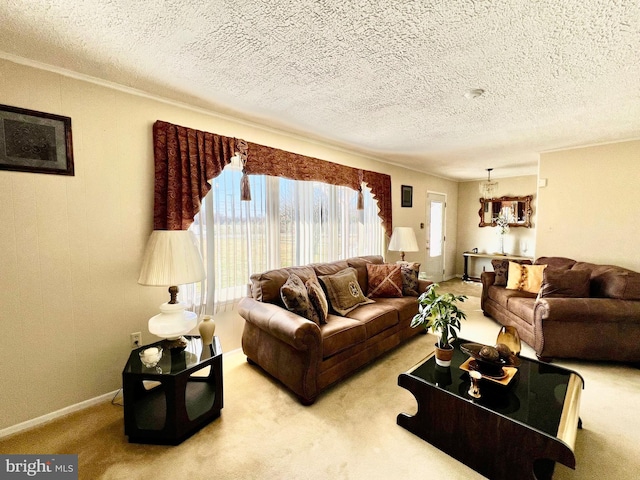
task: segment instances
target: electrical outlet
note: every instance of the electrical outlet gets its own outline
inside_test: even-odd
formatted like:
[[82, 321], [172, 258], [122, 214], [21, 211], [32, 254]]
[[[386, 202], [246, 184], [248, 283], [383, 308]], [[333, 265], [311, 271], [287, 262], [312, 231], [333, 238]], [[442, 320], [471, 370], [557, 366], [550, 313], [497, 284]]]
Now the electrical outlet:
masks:
[[135, 332], [130, 334], [130, 345], [131, 349], [134, 349], [139, 347], [142, 346], [141, 336], [141, 332]]

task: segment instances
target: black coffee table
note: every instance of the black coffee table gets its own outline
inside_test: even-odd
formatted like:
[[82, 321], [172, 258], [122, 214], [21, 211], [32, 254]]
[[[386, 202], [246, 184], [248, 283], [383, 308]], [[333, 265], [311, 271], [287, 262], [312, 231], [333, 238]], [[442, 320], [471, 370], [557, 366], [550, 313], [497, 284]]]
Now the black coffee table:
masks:
[[490, 479], [551, 478], [556, 461], [575, 469], [574, 447], [577, 429], [581, 427], [579, 416], [580, 395], [584, 382], [578, 373], [550, 364], [523, 358], [516, 374], [506, 387], [484, 378], [480, 380], [481, 397], [477, 400], [468, 395], [470, 384], [469, 374], [459, 368], [469, 357], [460, 350], [459, 344], [469, 342], [460, 338], [455, 344], [455, 351], [451, 367], [445, 368], [436, 365], [433, 354], [398, 378], [398, 384], [412, 393], [417, 401], [419, 411], [413, 416], [401, 412], [396, 419], [398, 424]]

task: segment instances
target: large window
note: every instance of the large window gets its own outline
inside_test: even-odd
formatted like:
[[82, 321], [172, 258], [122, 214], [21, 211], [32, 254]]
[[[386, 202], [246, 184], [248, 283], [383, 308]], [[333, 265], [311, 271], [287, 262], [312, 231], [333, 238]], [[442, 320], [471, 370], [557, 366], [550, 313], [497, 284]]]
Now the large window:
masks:
[[239, 166], [233, 163], [212, 181], [212, 189], [203, 201], [203, 207], [191, 227], [201, 242], [207, 273], [206, 291], [193, 291], [188, 295], [195, 295], [194, 302], [204, 304], [207, 314], [228, 308], [246, 294], [250, 274], [282, 267], [337, 260], [359, 255], [384, 254], [384, 234], [376, 203], [368, 189], [363, 186], [364, 210], [356, 210], [357, 192], [349, 188], [314, 182], [295, 181], [283, 178], [254, 175], [249, 176], [251, 188], [252, 200], [248, 202], [240, 201], [240, 181], [242, 174]]

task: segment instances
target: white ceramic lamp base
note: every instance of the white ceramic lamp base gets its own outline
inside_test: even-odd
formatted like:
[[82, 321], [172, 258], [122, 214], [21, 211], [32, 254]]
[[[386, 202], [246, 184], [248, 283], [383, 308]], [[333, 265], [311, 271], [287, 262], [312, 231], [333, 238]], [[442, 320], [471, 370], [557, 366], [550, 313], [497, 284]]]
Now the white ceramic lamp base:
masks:
[[178, 303], [175, 304], [165, 303], [160, 306], [161, 313], [151, 318], [148, 323], [149, 333], [168, 340], [166, 348], [178, 348], [186, 346], [186, 342], [183, 341], [182, 336], [192, 330], [197, 325], [197, 316], [194, 312], [184, 311], [184, 304]]

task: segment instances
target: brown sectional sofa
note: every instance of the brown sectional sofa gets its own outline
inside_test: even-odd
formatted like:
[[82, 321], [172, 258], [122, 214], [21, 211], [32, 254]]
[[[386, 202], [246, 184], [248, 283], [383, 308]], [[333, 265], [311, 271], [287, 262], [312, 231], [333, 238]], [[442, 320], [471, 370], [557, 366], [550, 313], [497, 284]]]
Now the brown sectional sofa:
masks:
[[[485, 272], [481, 275], [482, 289], [481, 306], [484, 313], [502, 324], [515, 326], [522, 340], [534, 348], [538, 357], [544, 360], [555, 358], [573, 358], [595, 360], [607, 360], [627, 362], [640, 362], [640, 273], [614, 266], [593, 264], [560, 257], [540, 257], [534, 264], [547, 265], [540, 294], [535, 294], [506, 288], [495, 284], [496, 272]], [[561, 283], [559, 279], [571, 276], [574, 280], [581, 275], [562, 273], [567, 271], [589, 273], [585, 274], [587, 281], [587, 293], [574, 298], [553, 292], [576, 290], [574, 285], [552, 285], [551, 278]]]
[[[363, 293], [367, 295], [367, 263], [383, 264], [382, 256], [366, 256], [328, 263], [313, 264], [308, 266], [277, 269], [251, 276], [251, 296], [243, 298], [239, 303], [238, 312], [245, 320], [242, 342], [242, 347], [248, 361], [259, 366], [295, 393], [303, 404], [308, 405], [314, 402], [319, 393], [422, 330], [410, 327], [411, 318], [417, 313], [417, 297], [406, 296], [395, 298], [376, 298], [374, 303], [359, 306], [343, 316], [333, 313], [328, 314], [325, 324], [317, 324], [286, 309], [280, 295], [280, 290], [289, 277], [290, 273], [294, 273], [304, 281], [323, 275], [332, 275], [349, 267], [355, 268], [358, 282]], [[431, 282], [419, 281], [419, 293], [425, 291]]]

